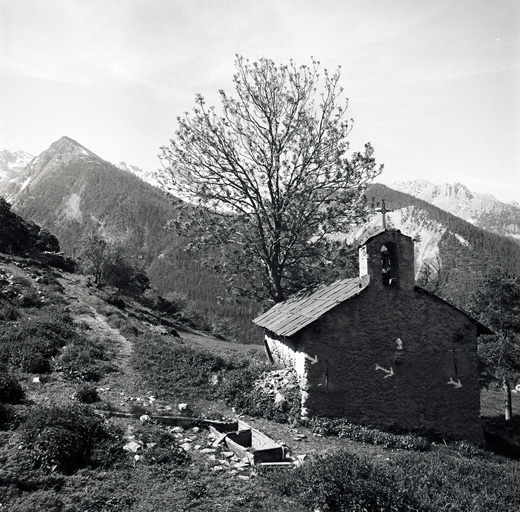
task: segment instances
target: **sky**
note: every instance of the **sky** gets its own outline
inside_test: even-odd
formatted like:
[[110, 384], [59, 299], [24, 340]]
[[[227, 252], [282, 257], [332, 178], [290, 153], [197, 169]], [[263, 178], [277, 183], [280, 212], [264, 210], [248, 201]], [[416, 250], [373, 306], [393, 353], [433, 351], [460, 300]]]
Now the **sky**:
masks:
[[341, 84], [355, 125], [350, 137], [352, 150], [361, 150], [366, 142], [372, 142], [377, 162], [386, 166], [378, 181], [385, 183], [423, 179], [439, 184], [461, 182], [475, 192], [489, 192], [502, 201], [520, 200], [520, 1], [514, 0], [70, 0], [0, 0], [0, 148], [37, 155], [65, 134], [112, 163], [123, 161], [149, 171], [160, 170], [159, 150], [176, 134], [177, 118], [193, 108], [196, 93], [204, 94], [209, 105], [219, 106], [218, 89], [231, 93], [236, 54], [254, 61], [266, 56], [278, 63], [310, 64], [313, 57], [331, 72], [341, 65]]

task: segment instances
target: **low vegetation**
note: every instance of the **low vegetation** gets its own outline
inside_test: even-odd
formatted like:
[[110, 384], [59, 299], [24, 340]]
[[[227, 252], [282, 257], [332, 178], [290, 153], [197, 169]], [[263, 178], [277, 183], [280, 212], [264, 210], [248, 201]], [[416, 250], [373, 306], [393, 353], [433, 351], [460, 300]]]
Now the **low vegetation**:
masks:
[[[113, 292], [91, 287], [81, 292], [102, 304], [96, 311], [65, 294], [57, 273], [41, 266], [28, 265], [26, 260], [10, 259], [0, 277], [0, 311], [3, 315], [0, 337], [0, 502], [7, 511], [24, 512], [39, 510], [62, 512], [143, 512], [151, 510], [296, 511], [461, 511], [519, 511], [520, 462], [465, 443], [435, 444], [417, 435], [382, 432], [336, 419], [315, 419], [304, 425], [298, 419], [300, 397], [288, 374], [281, 377], [247, 351], [222, 350], [227, 343], [208, 337], [205, 349], [190, 343], [185, 330], [179, 338], [167, 321], [188, 327], [180, 321], [186, 305], [180, 296], [161, 299], [149, 293], [143, 302], [121, 295], [119, 300], [101, 302]], [[206, 431], [180, 430], [154, 422], [152, 413], [157, 411], [152, 401], [124, 401], [129, 394], [142, 392], [165, 404], [209, 402], [215, 405], [214, 410], [231, 411], [252, 416], [290, 445], [291, 452], [308, 454], [302, 465], [290, 470], [248, 475], [213, 469], [224, 456], [218, 449], [212, 459], [182, 445], [212, 446]], [[519, 423], [499, 421], [500, 408], [484, 419], [489, 434], [508, 443], [502, 452], [513, 456], [520, 443], [513, 430]], [[78, 321], [102, 317], [113, 330], [123, 334], [132, 346], [132, 355], [122, 363], [120, 342]], [[110, 412], [123, 408], [136, 417], [110, 418]], [[131, 437], [141, 447], [135, 452], [122, 449]], [[296, 429], [306, 435], [305, 440], [291, 440]], [[484, 407], [500, 402], [499, 390]], [[150, 412], [152, 420], [139, 419]], [[25, 302], [21, 296], [35, 298]]]
[[311, 430], [315, 433], [328, 436], [332, 435], [353, 440], [353, 441], [381, 446], [388, 449], [408, 449], [418, 451], [428, 451], [431, 447], [431, 443], [428, 439], [412, 433], [396, 434], [389, 432], [385, 432], [374, 428], [370, 428], [360, 425], [354, 424], [342, 418], [312, 418], [310, 422]]
[[238, 412], [283, 422], [295, 421], [299, 417], [300, 397], [297, 386], [285, 392], [283, 403], [275, 404], [273, 396], [264, 392], [257, 384], [269, 369], [265, 363], [243, 357], [226, 358], [215, 354], [208, 350], [197, 349], [176, 343], [166, 343], [160, 336], [134, 339], [133, 365], [143, 378], [145, 387], [154, 391], [159, 397], [172, 399], [181, 397], [185, 400], [201, 397], [208, 399], [221, 399]]
[[511, 463], [479, 450], [475, 454], [441, 447], [431, 452], [426, 453], [391, 451], [378, 458], [354, 455], [347, 450], [331, 455], [318, 456], [294, 471], [275, 476], [272, 481], [281, 494], [296, 499], [304, 510], [327, 512], [386, 511], [435, 511], [484, 512], [495, 510], [514, 512], [520, 509], [520, 499], [516, 489], [520, 475], [520, 469], [517, 463]]

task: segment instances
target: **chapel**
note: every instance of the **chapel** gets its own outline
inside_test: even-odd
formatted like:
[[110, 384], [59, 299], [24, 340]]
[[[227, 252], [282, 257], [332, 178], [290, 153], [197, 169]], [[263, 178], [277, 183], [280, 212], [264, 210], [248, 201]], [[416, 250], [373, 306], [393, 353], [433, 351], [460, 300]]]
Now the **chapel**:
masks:
[[395, 428], [430, 433], [447, 438], [481, 442], [483, 437], [480, 419], [480, 395], [477, 350], [477, 336], [492, 332], [458, 308], [415, 285], [414, 240], [395, 229], [384, 229], [364, 242], [359, 248], [359, 276], [300, 292], [254, 319], [254, 323], [264, 328], [266, 353], [276, 366], [294, 368], [298, 376], [302, 397], [302, 416], [344, 417], [355, 423], [382, 428]]

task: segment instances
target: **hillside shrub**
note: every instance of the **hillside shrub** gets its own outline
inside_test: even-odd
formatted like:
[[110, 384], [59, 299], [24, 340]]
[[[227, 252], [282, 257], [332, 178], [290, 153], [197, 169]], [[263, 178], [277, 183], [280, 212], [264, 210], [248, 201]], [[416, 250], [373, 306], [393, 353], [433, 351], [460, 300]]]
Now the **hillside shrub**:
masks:
[[8, 373], [4, 370], [0, 369], [0, 403], [4, 403], [15, 404], [20, 402], [24, 397], [24, 392], [20, 384], [17, 379]]
[[19, 316], [18, 312], [10, 303], [1, 301], [0, 304], [0, 321], [12, 321], [16, 320]]
[[207, 398], [220, 398], [235, 408], [238, 412], [283, 422], [288, 422], [298, 417], [300, 412], [300, 394], [298, 387], [286, 391], [284, 405], [275, 404], [273, 396], [265, 393], [255, 385], [265, 369], [265, 367], [242, 358], [225, 359], [208, 351], [177, 344], [168, 344], [160, 337], [152, 336], [145, 339], [141, 337], [135, 339], [132, 363], [135, 369], [140, 373], [146, 387], [161, 397], [180, 398], [186, 399], [194, 394]]
[[182, 345], [166, 344], [160, 336], [151, 336], [145, 339], [143, 337], [135, 338], [134, 349], [132, 356], [132, 363], [135, 369], [140, 372], [147, 388], [153, 389], [154, 393], [164, 397], [187, 397], [195, 391], [198, 395], [207, 398], [214, 396], [214, 391], [210, 383], [213, 377], [221, 371], [233, 369], [233, 363], [213, 354], [208, 351], [198, 350]]
[[396, 434], [366, 427], [361, 425], [354, 424], [343, 418], [331, 418], [315, 417], [310, 419], [309, 425], [313, 433], [336, 436], [342, 438], [347, 438], [358, 442], [382, 446], [385, 448], [398, 448], [419, 451], [425, 451], [431, 449], [431, 443], [425, 438], [415, 434], [410, 433], [406, 434]]
[[0, 403], [0, 430], [11, 430], [16, 429], [23, 420], [22, 415], [18, 413], [17, 407], [7, 403]]
[[77, 336], [76, 331], [69, 316], [53, 306], [41, 308], [37, 314], [26, 319], [22, 322], [6, 324], [0, 333], [0, 361], [11, 364], [25, 371], [35, 373], [44, 373], [50, 370], [50, 358], [56, 355], [62, 347]]
[[301, 403], [300, 390], [298, 386], [283, 391], [285, 401], [280, 404], [276, 404], [273, 396], [264, 392], [257, 384], [260, 380], [264, 370], [263, 366], [249, 365], [233, 369], [221, 374], [217, 394], [230, 405], [235, 408], [238, 413], [243, 413], [253, 416], [274, 420], [278, 422], [285, 423], [296, 420], [300, 417]]
[[41, 407], [34, 407], [21, 430], [22, 441], [29, 454], [34, 467], [57, 470], [64, 473], [71, 473], [82, 467], [98, 467], [102, 465], [106, 466], [117, 462], [122, 456], [123, 437], [121, 431], [110, 426], [87, 405], [72, 405]]
[[114, 370], [115, 366], [110, 361], [110, 354], [107, 348], [107, 344], [104, 340], [96, 338], [91, 338], [84, 336], [77, 336], [72, 343], [66, 346], [62, 352], [56, 363], [57, 369], [61, 371], [64, 377], [69, 380], [76, 380], [90, 382], [96, 382], [100, 380], [102, 376]]
[[49, 359], [44, 356], [45, 350], [45, 344], [39, 344], [40, 339], [28, 339], [19, 343], [14, 347], [12, 349], [10, 355], [10, 363], [28, 373], [48, 373], [51, 369], [51, 365]]
[[9, 504], [9, 508], [10, 512], [29, 512], [42, 511], [63, 512], [66, 508], [58, 492], [54, 490], [41, 490], [35, 493], [24, 493], [19, 499], [15, 500]]
[[142, 457], [141, 461], [149, 465], [182, 465], [187, 464], [190, 460], [190, 455], [180, 447], [178, 440], [173, 433], [163, 426], [150, 422], [145, 422], [134, 429], [133, 433], [136, 441], [140, 443], [143, 447]]
[[373, 511], [418, 512], [431, 510], [418, 502], [413, 493], [387, 466], [371, 464], [367, 459], [343, 451], [336, 454], [317, 456], [295, 470], [276, 474], [270, 479], [281, 494], [294, 498], [307, 510], [326, 512], [362, 512]]
[[520, 479], [520, 467], [517, 461], [510, 461], [493, 455], [488, 458], [475, 457], [473, 453], [465, 455], [459, 450], [453, 450], [443, 446], [428, 453], [408, 452], [398, 452], [392, 456], [390, 470], [411, 489], [419, 502], [433, 511], [446, 510], [461, 512], [487, 512], [491, 511], [514, 512], [520, 510], [520, 496], [518, 492], [518, 483]]
[[76, 395], [75, 393], [76, 398], [80, 403], [87, 404], [91, 404], [96, 402], [100, 400], [100, 398], [96, 388], [90, 384], [86, 383], [82, 383], [84, 384], [80, 384], [76, 390]]

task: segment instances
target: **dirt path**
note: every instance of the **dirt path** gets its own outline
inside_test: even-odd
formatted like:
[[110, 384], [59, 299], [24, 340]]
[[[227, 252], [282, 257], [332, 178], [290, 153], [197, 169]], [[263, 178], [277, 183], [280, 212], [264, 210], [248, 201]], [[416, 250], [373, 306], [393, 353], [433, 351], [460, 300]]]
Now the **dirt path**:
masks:
[[65, 294], [69, 300], [69, 304], [68, 309], [73, 318], [75, 323], [81, 325], [86, 325], [91, 332], [96, 336], [109, 338], [114, 341], [120, 348], [119, 354], [125, 361], [129, 358], [132, 352], [132, 343], [120, 333], [118, 329], [111, 327], [108, 322], [106, 316], [99, 313], [99, 309], [106, 307], [106, 303], [91, 292], [89, 288], [85, 286], [87, 280], [81, 275], [73, 278], [61, 278], [60, 282], [64, 288]]
[[132, 400], [137, 399], [139, 394], [137, 390], [139, 379], [131, 364], [131, 357], [133, 349], [133, 343], [122, 334], [119, 329], [110, 325], [107, 315], [117, 314], [122, 324], [126, 326], [125, 315], [115, 307], [109, 305], [97, 295], [98, 290], [86, 286], [87, 277], [75, 275], [60, 278], [68, 304], [67, 309], [76, 325], [82, 326], [89, 337], [100, 339], [110, 340], [110, 345], [113, 349], [114, 358], [109, 362], [115, 366], [116, 371], [107, 373], [97, 385], [98, 392], [102, 401], [117, 408], [127, 409], [132, 404]]

